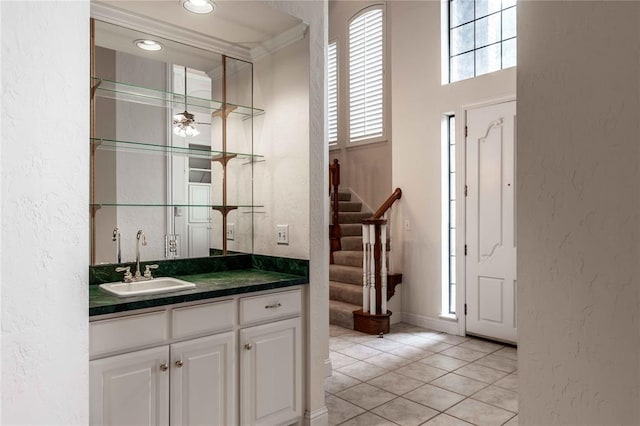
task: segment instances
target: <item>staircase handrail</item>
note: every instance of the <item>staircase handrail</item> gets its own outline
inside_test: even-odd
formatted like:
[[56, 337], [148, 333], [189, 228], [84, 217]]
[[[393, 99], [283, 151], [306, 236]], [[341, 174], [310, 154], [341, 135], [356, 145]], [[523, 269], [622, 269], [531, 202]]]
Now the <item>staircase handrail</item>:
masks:
[[387, 211], [393, 204], [397, 200], [401, 199], [402, 195], [402, 191], [400, 188], [396, 188], [394, 191], [373, 215], [370, 219], [378, 219], [382, 218]]

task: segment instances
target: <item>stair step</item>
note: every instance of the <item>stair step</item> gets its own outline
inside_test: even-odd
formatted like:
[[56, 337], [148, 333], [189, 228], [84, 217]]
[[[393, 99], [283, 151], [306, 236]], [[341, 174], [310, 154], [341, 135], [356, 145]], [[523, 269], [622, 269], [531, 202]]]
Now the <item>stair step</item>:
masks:
[[338, 194], [338, 200], [341, 201], [350, 201], [351, 199], [351, 192], [347, 190], [348, 191], [340, 191], [339, 189]]
[[363, 247], [362, 244], [362, 236], [348, 236], [341, 238], [341, 249], [347, 251], [355, 251], [360, 250], [361, 252]]
[[330, 295], [330, 299], [349, 303], [356, 305], [362, 305], [362, 285], [358, 285], [333, 281], [329, 282]]
[[346, 236], [361, 236], [362, 234], [362, 225], [360, 224], [341, 224], [340, 227], [341, 232], [341, 236], [345, 237]]
[[339, 224], [361, 224], [362, 220], [366, 219], [371, 217], [372, 213], [368, 212], [339, 212]]
[[331, 264], [329, 267], [329, 281], [337, 281], [345, 283], [360, 284], [361, 286], [363, 279], [363, 271], [362, 267], [358, 267], [348, 266], [343, 265]]
[[362, 204], [361, 202], [349, 201], [340, 201], [339, 204], [339, 211], [342, 212], [360, 212], [362, 209]]
[[348, 329], [353, 329], [353, 311], [361, 309], [361, 306], [339, 301], [331, 300], [329, 301], [330, 315], [330, 324], [341, 326]]
[[334, 264], [362, 268], [363, 253], [362, 250], [343, 250], [339, 251], [335, 251], [333, 254], [334, 258]]

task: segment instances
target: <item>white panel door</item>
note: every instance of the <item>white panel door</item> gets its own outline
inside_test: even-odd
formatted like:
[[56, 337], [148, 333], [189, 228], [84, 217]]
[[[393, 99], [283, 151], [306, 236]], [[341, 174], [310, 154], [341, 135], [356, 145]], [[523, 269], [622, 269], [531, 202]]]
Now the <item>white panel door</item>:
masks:
[[210, 206], [211, 202], [211, 184], [189, 184], [188, 190], [189, 194], [189, 203], [191, 206], [195, 205], [200, 207], [188, 207], [188, 251], [188, 257], [204, 257], [209, 256], [210, 249], [211, 219], [211, 207], [202, 207], [203, 206]]
[[90, 362], [90, 424], [95, 426], [100, 425], [120, 426], [122, 425], [139, 426], [169, 425], [169, 374], [168, 370], [169, 354], [169, 346], [159, 347], [96, 360]]
[[233, 332], [221, 334], [188, 341], [171, 345], [171, 426], [208, 425], [217, 426], [235, 425], [235, 353], [235, 341]]
[[300, 317], [244, 329], [240, 331], [241, 371], [241, 425], [265, 425], [287, 424], [300, 419], [302, 414], [301, 365], [301, 334]]
[[500, 340], [517, 342], [516, 307], [516, 246], [515, 223], [515, 131], [516, 109], [515, 100], [467, 110], [466, 117], [467, 134], [466, 143], [466, 182], [467, 186], [466, 209], [466, 332]]

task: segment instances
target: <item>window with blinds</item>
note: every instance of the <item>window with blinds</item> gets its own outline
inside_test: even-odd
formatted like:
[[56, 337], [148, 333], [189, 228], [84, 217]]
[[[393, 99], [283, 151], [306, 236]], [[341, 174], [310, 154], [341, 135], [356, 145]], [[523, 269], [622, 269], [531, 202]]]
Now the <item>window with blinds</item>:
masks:
[[380, 6], [367, 9], [352, 20], [349, 26], [349, 92], [350, 142], [356, 142], [383, 136], [384, 132], [384, 98], [383, 94], [384, 62], [383, 10]]
[[328, 44], [328, 141], [329, 145], [333, 145], [337, 143], [338, 115], [338, 80], [337, 57], [337, 43], [334, 41]]

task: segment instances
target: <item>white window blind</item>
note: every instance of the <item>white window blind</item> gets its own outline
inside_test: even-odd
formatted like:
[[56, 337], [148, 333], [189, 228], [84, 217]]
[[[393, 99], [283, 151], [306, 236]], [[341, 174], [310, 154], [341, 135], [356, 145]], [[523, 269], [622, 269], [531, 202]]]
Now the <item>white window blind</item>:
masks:
[[383, 11], [380, 7], [366, 11], [351, 22], [349, 26], [349, 98], [350, 120], [350, 142], [383, 136], [383, 112]]
[[328, 141], [330, 145], [337, 143], [338, 109], [338, 88], [337, 65], [337, 44], [335, 41], [328, 44]]

